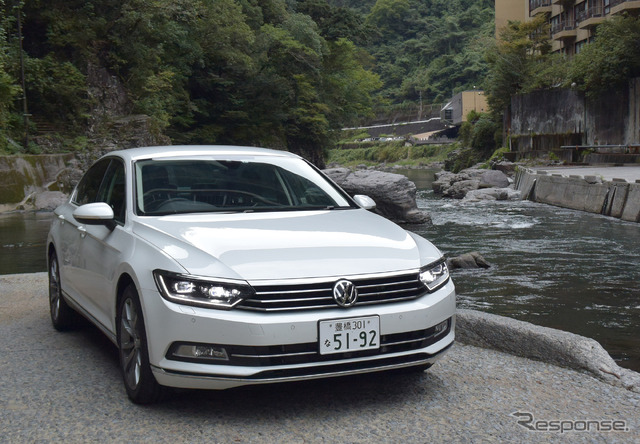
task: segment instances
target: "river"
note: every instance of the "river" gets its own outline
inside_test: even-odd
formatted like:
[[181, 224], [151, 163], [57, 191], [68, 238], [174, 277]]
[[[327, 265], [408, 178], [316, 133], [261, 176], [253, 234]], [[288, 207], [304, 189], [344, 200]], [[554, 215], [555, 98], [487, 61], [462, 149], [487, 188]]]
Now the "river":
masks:
[[622, 221], [618, 219], [525, 201], [479, 202], [474, 203], [436, 197], [430, 188], [435, 171], [427, 170], [402, 170], [418, 187], [418, 206], [432, 214], [433, 225], [406, 227], [433, 241], [449, 257], [477, 250], [493, 267], [485, 270], [454, 270], [452, 274], [458, 293], [458, 306], [507, 316], [540, 325], [568, 331], [596, 339], [621, 366], [640, 371], [640, 224]]
[[[621, 366], [640, 371], [640, 224], [626, 222], [611, 218], [524, 201], [467, 203], [463, 201], [438, 199], [431, 190], [434, 170], [400, 170], [418, 186], [418, 206], [431, 213], [433, 223], [405, 227], [433, 241], [449, 257], [477, 250], [493, 266], [485, 270], [455, 270], [452, 274], [458, 291], [458, 306], [489, 312], [571, 332], [597, 339]], [[15, 213], [0, 215], [0, 274], [26, 273], [46, 270], [45, 245], [51, 213]]]

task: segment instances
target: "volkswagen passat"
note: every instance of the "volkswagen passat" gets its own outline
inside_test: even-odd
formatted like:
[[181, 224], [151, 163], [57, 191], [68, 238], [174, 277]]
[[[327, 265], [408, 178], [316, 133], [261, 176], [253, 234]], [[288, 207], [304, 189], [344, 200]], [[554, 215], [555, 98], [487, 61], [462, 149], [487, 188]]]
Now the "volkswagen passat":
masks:
[[286, 152], [252, 147], [144, 147], [111, 153], [97, 161], [82, 178], [67, 203], [56, 209], [47, 244], [51, 320], [58, 331], [72, 327], [78, 312], [91, 321], [117, 345], [125, 388], [132, 401], [143, 404], [159, 399], [164, 387], [224, 389], [238, 386], [336, 376], [409, 367], [421, 370], [430, 366], [454, 341], [455, 290], [441, 253], [428, 241], [371, 212], [375, 204], [364, 195], [352, 198], [305, 160]]

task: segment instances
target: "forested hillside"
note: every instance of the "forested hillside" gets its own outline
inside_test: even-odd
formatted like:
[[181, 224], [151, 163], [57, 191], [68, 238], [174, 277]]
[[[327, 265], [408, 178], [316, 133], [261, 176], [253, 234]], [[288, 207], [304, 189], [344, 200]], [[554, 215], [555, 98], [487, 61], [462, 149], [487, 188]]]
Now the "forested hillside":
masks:
[[377, 0], [365, 22], [378, 31], [367, 48], [376, 61], [374, 70], [380, 75], [384, 82], [383, 96], [392, 104], [419, 100], [420, 94], [426, 103], [441, 103], [461, 90], [479, 87], [488, 69], [484, 57], [484, 49], [494, 33], [494, 0]]
[[[48, 137], [62, 139], [86, 134], [96, 123], [94, 97], [86, 93], [93, 85], [90, 70], [102, 70], [114, 77], [126, 92], [125, 112], [151, 116], [154, 129], [169, 136], [173, 143], [226, 143], [259, 145], [288, 149], [322, 164], [322, 151], [331, 145], [335, 129], [364, 122], [373, 116], [399, 107], [443, 101], [455, 92], [478, 85], [486, 72], [481, 41], [493, 33], [493, 0], [483, 0], [27, 0], [0, 0], [0, 149], [5, 152], [38, 151], [37, 142], [22, 148], [25, 131], [22, 107], [27, 103], [31, 134], [37, 133], [33, 121], [50, 123], [59, 133]], [[22, 33], [23, 50], [21, 62], [18, 32]], [[27, 101], [23, 101], [22, 67]]]

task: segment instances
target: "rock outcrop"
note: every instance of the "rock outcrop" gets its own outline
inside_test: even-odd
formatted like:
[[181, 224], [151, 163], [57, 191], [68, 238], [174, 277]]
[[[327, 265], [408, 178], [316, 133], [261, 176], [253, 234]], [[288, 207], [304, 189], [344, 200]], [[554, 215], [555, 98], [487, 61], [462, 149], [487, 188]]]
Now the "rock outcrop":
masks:
[[520, 192], [511, 188], [485, 188], [483, 189], [471, 190], [462, 198], [466, 201], [498, 200], [519, 200], [521, 195]]
[[470, 310], [458, 309], [456, 319], [456, 339], [465, 344], [495, 349], [530, 359], [534, 359], [577, 370], [587, 372], [610, 384], [623, 387], [640, 394], [640, 374], [633, 371], [619, 367], [602, 346], [595, 340], [571, 333], [534, 325], [530, 323], [496, 315]]
[[60, 154], [58, 155], [33, 155], [11, 156], [0, 156], [0, 204], [17, 205], [35, 193], [46, 191], [58, 191], [69, 192], [70, 190], [61, 190], [58, 185], [57, 178], [60, 173], [73, 158], [73, 154]]
[[[506, 190], [510, 188], [510, 179], [503, 171], [470, 168], [463, 170], [459, 173], [455, 174], [447, 171], [436, 173], [436, 180], [433, 182], [432, 187], [435, 193], [449, 198], [462, 199], [471, 193], [474, 200], [499, 200], [516, 199], [520, 196]], [[486, 192], [485, 189], [501, 189], [501, 192]]]
[[68, 194], [58, 191], [46, 191], [35, 194], [32, 199], [28, 199], [23, 205], [23, 209], [32, 209], [36, 211], [52, 211], [60, 205], [66, 202], [69, 198]]
[[490, 268], [491, 266], [484, 258], [480, 253], [476, 252], [469, 252], [471, 253], [466, 253], [459, 256], [447, 259], [447, 266], [451, 269], [461, 269]]
[[416, 186], [406, 176], [373, 170], [364, 170], [352, 171], [347, 168], [324, 169], [325, 174], [351, 195], [361, 194], [368, 195], [377, 203], [376, 212], [398, 223], [416, 224], [430, 222], [430, 216], [417, 208], [416, 199]]

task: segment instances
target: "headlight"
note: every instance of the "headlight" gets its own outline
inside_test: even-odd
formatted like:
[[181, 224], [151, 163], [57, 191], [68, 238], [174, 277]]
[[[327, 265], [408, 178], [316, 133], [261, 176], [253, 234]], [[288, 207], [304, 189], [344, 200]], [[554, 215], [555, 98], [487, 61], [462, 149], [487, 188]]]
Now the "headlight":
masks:
[[172, 302], [208, 308], [227, 309], [232, 308], [240, 302], [254, 294], [252, 287], [244, 281], [239, 281], [224, 279], [211, 279], [180, 274], [159, 270], [154, 270], [153, 274], [160, 293], [166, 299]]
[[434, 291], [446, 283], [449, 278], [449, 270], [443, 258], [441, 261], [421, 268], [419, 277], [421, 282], [426, 286], [429, 291]]

